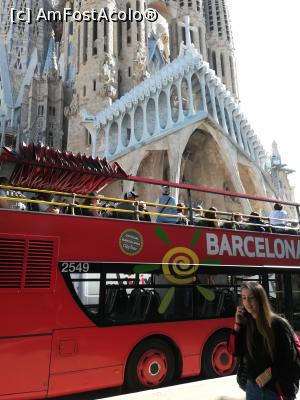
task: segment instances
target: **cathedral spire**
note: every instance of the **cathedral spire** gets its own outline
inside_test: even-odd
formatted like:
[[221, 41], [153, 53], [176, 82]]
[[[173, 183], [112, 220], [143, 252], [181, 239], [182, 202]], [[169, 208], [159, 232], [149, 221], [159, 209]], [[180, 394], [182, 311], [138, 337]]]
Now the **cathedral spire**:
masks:
[[49, 47], [50, 55], [49, 75], [49, 76], [53, 78], [57, 78], [58, 76], [58, 67], [56, 50], [55, 35], [53, 30], [52, 32], [52, 36]]
[[232, 93], [236, 97], [238, 97], [238, 89], [236, 68], [232, 35], [229, 14], [227, 4], [227, 0], [204, 0], [204, 6], [206, 22], [207, 43], [208, 53], [208, 60], [211, 68], [215, 70], [216, 74], [220, 77], [222, 81]]

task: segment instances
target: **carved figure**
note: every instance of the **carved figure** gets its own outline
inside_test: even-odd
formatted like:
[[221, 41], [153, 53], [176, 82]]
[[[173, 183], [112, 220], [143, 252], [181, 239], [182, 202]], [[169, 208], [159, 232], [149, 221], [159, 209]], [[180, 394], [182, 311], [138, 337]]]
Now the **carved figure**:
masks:
[[147, 58], [146, 56], [144, 47], [138, 44], [138, 47], [136, 55], [136, 59], [134, 61], [135, 63], [134, 68], [133, 79], [135, 82], [137, 84], [148, 78], [150, 75], [148, 71], [147, 70], [147, 64], [146, 60]]
[[73, 95], [72, 100], [69, 106], [66, 106], [64, 109], [64, 115], [67, 117], [69, 117], [77, 114], [79, 110], [79, 98], [78, 94], [74, 92]]

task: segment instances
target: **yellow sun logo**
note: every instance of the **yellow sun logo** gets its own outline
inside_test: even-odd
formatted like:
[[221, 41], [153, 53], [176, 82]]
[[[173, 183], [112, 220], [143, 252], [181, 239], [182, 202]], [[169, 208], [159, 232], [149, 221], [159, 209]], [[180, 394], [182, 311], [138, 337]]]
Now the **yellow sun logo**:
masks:
[[[166, 279], [174, 285], [186, 285], [191, 284], [197, 281], [197, 276], [196, 274], [200, 266], [200, 261], [198, 256], [195, 251], [187, 247], [179, 246], [180, 247], [175, 247], [168, 250], [163, 257], [162, 262], [162, 271]], [[169, 306], [175, 293], [175, 286], [172, 286], [164, 296], [159, 306], [158, 311], [161, 314], [165, 313]], [[197, 285], [197, 291], [207, 300], [212, 302], [215, 298], [215, 294], [213, 290]], [[145, 273], [160, 269], [160, 266], [151, 264], [153, 265], [136, 265], [133, 270], [138, 273], [142, 272]], [[158, 226], [155, 233], [164, 243], [168, 244], [170, 243], [169, 239], [163, 229], [159, 226]], [[196, 229], [191, 242], [191, 246], [194, 247], [200, 235], [200, 230]], [[216, 263], [215, 260], [203, 260], [202, 263]]]

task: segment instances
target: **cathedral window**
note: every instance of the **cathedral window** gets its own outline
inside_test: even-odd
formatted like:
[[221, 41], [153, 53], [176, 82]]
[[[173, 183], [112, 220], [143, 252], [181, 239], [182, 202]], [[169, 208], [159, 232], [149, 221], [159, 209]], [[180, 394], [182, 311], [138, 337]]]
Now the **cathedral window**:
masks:
[[83, 97], [87, 96], [86, 95], [86, 86], [83, 86]]
[[38, 116], [43, 116], [44, 112], [44, 105], [38, 105]]
[[191, 29], [190, 32], [191, 43], [195, 44], [194, 37], [194, 33]]
[[236, 94], [236, 85], [235, 81], [234, 66], [234, 62], [232, 57], [231, 55], [229, 60], [230, 62], [230, 72], [231, 76], [232, 90], [233, 94]]
[[87, 146], [90, 146], [92, 144], [92, 140], [91, 135], [87, 129], [85, 127], [85, 141]]
[[117, 40], [118, 44], [118, 54], [120, 57], [122, 50], [122, 23], [123, 22], [119, 21], [117, 23], [117, 30], [118, 42]]
[[182, 40], [185, 46], [186, 43], [185, 30], [185, 27], [182, 27], [181, 30], [182, 38]]
[[93, 91], [96, 91], [96, 80], [93, 80]]
[[48, 138], [47, 143], [48, 141], [47, 145], [50, 147], [53, 147], [54, 145], [54, 136], [52, 132], [49, 132], [48, 134]]
[[97, 54], [97, 45], [96, 41], [98, 36], [98, 22], [99, 21], [95, 20], [93, 22], [93, 33], [92, 50], [92, 54], [95, 55]]
[[217, 75], [217, 69], [216, 54], [214, 50], [212, 53], [212, 66], [214, 70], [216, 73]]
[[122, 80], [122, 74], [121, 70], [118, 70], [118, 98], [120, 98], [122, 94], [122, 90], [121, 86]]
[[225, 73], [224, 58], [222, 53], [220, 57], [221, 65], [222, 76], [223, 78], [225, 77]]
[[127, 143], [129, 143], [131, 135], [131, 128], [127, 128], [126, 134], [127, 138]]
[[[127, 44], [131, 44], [131, 21], [128, 19], [126, 24], [127, 28]], [[126, 12], [127, 16], [129, 13], [130, 5], [131, 4], [127, 3], [126, 8]]]
[[180, 0], [180, 3], [179, 4], [182, 9], [184, 6], [184, 0]]
[[128, 70], [128, 77], [132, 76], [131, 75], [131, 68], [129, 65]]
[[34, 20], [33, 30], [33, 34], [37, 37], [39, 34], [39, 24], [37, 19], [36, 18], [36, 17], [38, 13], [38, 5], [36, 2], [32, 11]]
[[73, 23], [72, 20], [69, 24], [69, 35], [73, 35]]
[[23, 48], [21, 48], [17, 47], [16, 50], [16, 61], [14, 65], [14, 68], [18, 70], [21, 70], [22, 68], [21, 57], [23, 52]]
[[84, 64], [87, 60], [87, 55], [88, 37], [87, 33], [88, 29], [88, 26], [87, 21], [84, 21], [83, 32], [83, 62]]

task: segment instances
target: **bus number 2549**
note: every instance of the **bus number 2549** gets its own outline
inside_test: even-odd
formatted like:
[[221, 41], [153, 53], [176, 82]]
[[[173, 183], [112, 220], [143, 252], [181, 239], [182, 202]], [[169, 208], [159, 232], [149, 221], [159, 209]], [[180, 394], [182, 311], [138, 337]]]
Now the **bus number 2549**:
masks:
[[62, 262], [62, 267], [61, 271], [64, 273], [77, 273], [75, 272], [82, 273], [89, 272], [90, 267], [89, 263], [85, 262]]

